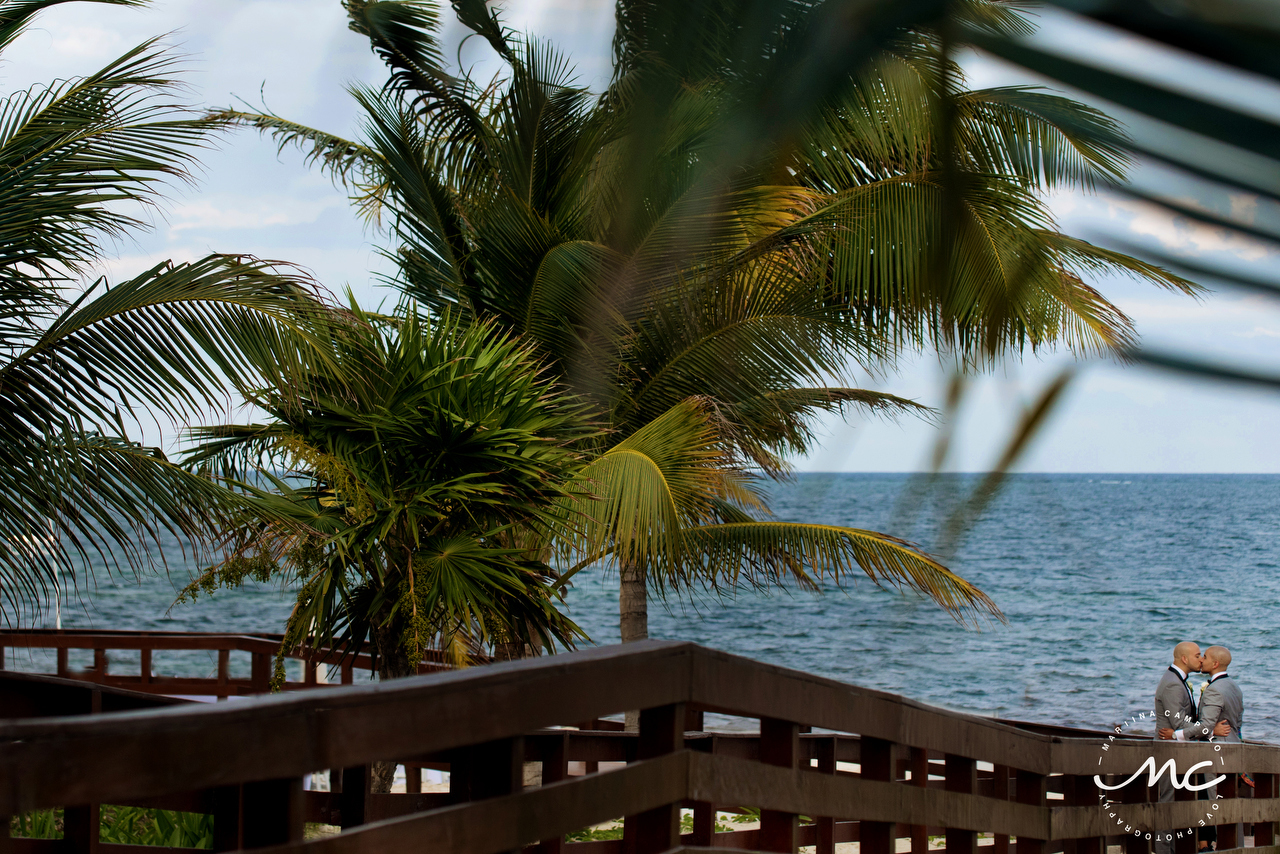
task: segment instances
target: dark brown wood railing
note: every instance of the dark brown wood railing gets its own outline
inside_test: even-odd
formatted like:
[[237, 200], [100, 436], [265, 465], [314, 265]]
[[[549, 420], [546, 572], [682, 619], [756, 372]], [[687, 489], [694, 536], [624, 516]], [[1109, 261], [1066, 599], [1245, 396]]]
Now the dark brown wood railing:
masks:
[[[1108, 843], [1129, 854], [1147, 851], [1155, 828], [1182, 828], [1174, 851], [1190, 854], [1196, 843], [1186, 828], [1217, 824], [1220, 851], [1242, 846], [1234, 823], [1247, 822], [1259, 854], [1280, 854], [1275, 839], [1280, 748], [1256, 744], [1178, 744], [1094, 733], [1071, 737], [934, 708], [905, 699], [681, 643], [648, 642], [374, 684], [250, 699], [243, 702], [58, 719], [0, 722], [0, 815], [59, 805], [68, 808], [63, 841], [6, 840], [0, 845], [16, 853], [155, 851], [98, 843], [92, 832], [98, 804], [134, 804], [208, 812], [215, 817], [215, 849], [332, 854], [339, 852], [497, 854], [537, 845], [540, 853], [654, 854], [683, 847], [790, 852], [805, 844], [827, 854], [841, 841], [859, 841], [862, 854], [891, 854], [901, 844], [921, 854], [940, 836], [947, 852], [976, 853], [980, 843], [994, 854], [1106, 854]], [[1102, 807], [1093, 774], [1125, 779], [1150, 758], [1223, 774], [1222, 800], [1155, 804], [1144, 780], [1113, 794], [1125, 804]], [[449, 770], [449, 792], [370, 795], [368, 766], [376, 760]], [[641, 709], [639, 733], [597, 732], [569, 727], [632, 709]], [[758, 719], [758, 733], [702, 733], [701, 715], [708, 712]], [[625, 822], [622, 840], [565, 844], [565, 834], [619, 817]], [[759, 808], [759, 828], [744, 833], [716, 833], [716, 811]], [[303, 775], [329, 768], [341, 792], [303, 792]], [[339, 824], [343, 832], [304, 842], [305, 821]], [[1257, 783], [1251, 799], [1235, 788], [1236, 773], [1247, 770]], [[692, 810], [692, 832], [680, 833], [681, 809]], [[525, 785], [526, 772], [541, 767], [541, 782]]]
[[[274, 659], [282, 642], [282, 635], [261, 633], [212, 633], [33, 629], [29, 630], [0, 630], [0, 671], [6, 666], [6, 648], [56, 649], [55, 677], [74, 678], [147, 693], [192, 696], [224, 697], [268, 693]], [[352, 684], [356, 670], [371, 671], [376, 663], [367, 644], [354, 654], [326, 649], [299, 648], [287, 651], [286, 658], [302, 662], [303, 680], [285, 682], [284, 691], [323, 685], [322, 669], [332, 666], [340, 669], [340, 684]], [[153, 673], [153, 653], [159, 651], [207, 651], [217, 653], [216, 675], [209, 677], [181, 677]], [[140, 661], [135, 673], [111, 672], [112, 651], [138, 651]], [[428, 650], [417, 670], [421, 674], [453, 669], [439, 651]], [[233, 652], [247, 653], [251, 659], [250, 678], [231, 677], [230, 657]], [[93, 664], [81, 671], [69, 667], [70, 650], [93, 650]]]

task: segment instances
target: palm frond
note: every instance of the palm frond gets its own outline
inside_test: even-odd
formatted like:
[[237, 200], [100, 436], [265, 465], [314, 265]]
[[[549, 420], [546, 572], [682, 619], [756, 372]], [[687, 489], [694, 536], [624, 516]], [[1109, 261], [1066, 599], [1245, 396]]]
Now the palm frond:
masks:
[[685, 531], [686, 553], [699, 556], [706, 566], [729, 582], [759, 578], [770, 582], [787, 574], [804, 586], [829, 575], [838, 583], [858, 568], [878, 585], [906, 586], [932, 599], [958, 619], [986, 616], [1003, 619], [1000, 611], [986, 594], [904, 540], [876, 532], [833, 526], [774, 521], [698, 526]]
[[310, 322], [319, 322], [325, 310], [304, 281], [264, 262], [215, 255], [187, 265], [164, 263], [128, 281], [86, 293], [0, 369], [0, 397], [6, 429], [12, 435], [41, 435], [50, 429], [77, 432], [85, 421], [94, 429], [124, 431], [124, 419], [134, 420], [138, 405], [179, 421], [207, 406], [230, 405], [224, 386], [228, 381], [247, 391], [264, 381], [264, 372], [277, 372], [300, 382], [303, 367], [323, 354], [326, 343]]
[[272, 138], [277, 144], [278, 153], [291, 146], [295, 146], [303, 152], [305, 165], [315, 166], [342, 185], [377, 184], [380, 171], [380, 159], [377, 153], [366, 146], [314, 128], [292, 122], [270, 113], [254, 113], [228, 109], [208, 113], [209, 121], [253, 128]]
[[122, 203], [154, 204], [161, 180], [185, 177], [197, 146], [215, 126], [203, 118], [192, 118], [171, 101], [173, 61], [148, 42], [128, 52], [93, 75], [14, 95], [0, 103], [0, 280], [27, 282], [46, 289], [66, 276], [82, 272], [100, 256], [102, 238], [115, 238], [142, 224]]

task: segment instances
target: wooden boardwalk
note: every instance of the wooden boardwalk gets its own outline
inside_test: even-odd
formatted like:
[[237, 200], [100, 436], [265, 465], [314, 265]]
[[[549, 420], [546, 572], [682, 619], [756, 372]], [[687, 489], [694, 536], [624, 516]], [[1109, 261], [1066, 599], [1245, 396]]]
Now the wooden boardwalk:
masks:
[[[268, 693], [274, 659], [282, 642], [282, 635], [262, 633], [222, 633], [29, 629], [25, 630], [0, 630], [0, 672], [5, 669], [7, 649], [55, 649], [55, 671], [52, 675], [80, 679], [114, 687], [155, 694], [216, 697], [241, 696]], [[355, 670], [374, 670], [374, 660], [368, 643], [354, 655], [344, 655], [334, 650], [301, 648], [289, 651], [285, 657], [302, 663], [303, 680], [285, 682], [283, 690], [313, 687], [323, 683], [321, 672], [333, 666], [339, 670], [341, 684], [352, 684]], [[208, 678], [153, 675], [153, 657], [156, 652], [211, 652], [217, 655], [216, 675]], [[134, 673], [112, 672], [110, 664], [112, 651], [138, 652], [139, 664]], [[440, 651], [428, 650], [418, 668], [419, 674], [451, 670]], [[232, 653], [242, 653], [250, 658], [251, 676], [232, 678], [230, 665]], [[69, 666], [69, 653], [73, 650], [92, 650], [93, 664], [77, 672]]]
[[[859, 841], [863, 854], [889, 854], [901, 843], [925, 854], [931, 835], [943, 838], [947, 852], [977, 853], [980, 840], [990, 854], [1104, 854], [1109, 843], [1130, 854], [1148, 851], [1152, 829], [1218, 824], [1219, 850], [1237, 847], [1235, 822], [1251, 825], [1257, 854], [1280, 854], [1274, 845], [1280, 748], [1254, 744], [1183, 744], [1020, 726], [934, 708], [902, 698], [764, 664], [685, 643], [649, 642], [370, 684], [141, 711], [0, 722], [0, 816], [53, 806], [66, 806], [66, 839], [55, 841], [3, 839], [0, 851], [138, 854], [162, 849], [101, 844], [95, 836], [98, 804], [136, 804], [214, 814], [216, 850], [265, 849], [274, 852], [443, 852], [498, 854], [535, 846], [539, 854], [652, 854], [680, 848], [790, 852], [803, 845], [828, 854], [842, 841]], [[1180, 773], [1201, 760], [1223, 776], [1220, 800], [1149, 804], [1145, 779], [1113, 794], [1122, 804], [1104, 807], [1093, 774], [1126, 779], [1148, 760], [1176, 759]], [[387, 760], [450, 771], [449, 792], [370, 795], [368, 765]], [[739, 735], [701, 732], [706, 711], [758, 720], [758, 732]], [[639, 733], [595, 731], [572, 727], [631, 709], [641, 709]], [[622, 817], [622, 840], [565, 844], [565, 834]], [[759, 808], [759, 829], [717, 834], [716, 811]], [[303, 775], [330, 768], [341, 792], [304, 792]], [[307, 820], [339, 825], [343, 832], [304, 842]], [[1251, 771], [1257, 789], [1237, 792], [1235, 772]], [[540, 763], [541, 784], [525, 785], [527, 763]], [[1190, 854], [1195, 842], [1184, 832], [1174, 850]], [[692, 811], [692, 827], [681, 833], [681, 809]]]

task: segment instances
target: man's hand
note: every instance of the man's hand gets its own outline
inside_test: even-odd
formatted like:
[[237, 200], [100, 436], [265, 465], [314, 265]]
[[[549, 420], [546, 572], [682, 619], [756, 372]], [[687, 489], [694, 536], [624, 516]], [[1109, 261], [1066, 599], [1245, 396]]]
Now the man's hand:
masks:
[[1159, 728], [1157, 731], [1157, 738], [1163, 740], [1172, 740], [1174, 737], [1174, 730], [1170, 728]]
[[1213, 730], [1213, 735], [1216, 737], [1225, 737], [1231, 734], [1232, 729], [1230, 724], [1225, 720], [1220, 720], [1215, 726]]

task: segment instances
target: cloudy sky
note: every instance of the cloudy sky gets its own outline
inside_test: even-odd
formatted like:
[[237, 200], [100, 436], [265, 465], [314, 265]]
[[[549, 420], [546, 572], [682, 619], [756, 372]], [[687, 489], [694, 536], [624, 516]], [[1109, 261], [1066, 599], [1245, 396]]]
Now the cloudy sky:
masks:
[[[343, 135], [355, 135], [358, 118], [344, 87], [353, 81], [382, 82], [382, 67], [360, 37], [348, 31], [339, 0], [156, 0], [145, 10], [72, 3], [46, 13], [3, 57], [1, 92], [92, 71], [149, 37], [161, 35], [186, 57], [183, 67], [193, 103], [211, 106], [263, 103], [278, 114]], [[376, 278], [386, 268], [376, 252], [382, 236], [358, 222], [342, 192], [304, 166], [296, 151], [277, 152], [271, 142], [244, 131], [221, 138], [206, 155], [196, 186], [176, 188], [152, 231], [121, 247], [105, 272], [114, 278], [129, 275], [166, 258], [189, 260], [213, 251], [246, 253], [298, 263], [335, 293], [350, 288], [365, 305], [394, 299]], [[1039, 436], [1021, 468], [1030, 472], [1280, 472], [1280, 398], [1248, 389], [1212, 385], [1152, 371], [1099, 362], [1083, 364], [1055, 418]], [[1145, 344], [1280, 370], [1280, 301], [1226, 290], [1197, 301], [1121, 279], [1094, 283], [1136, 321]], [[1120, 198], [1068, 195], [1052, 200], [1063, 229], [1091, 240], [1145, 245], [1193, 258], [1267, 270], [1277, 262], [1275, 249], [1251, 244]], [[950, 469], [982, 470], [991, 466], [1018, 417], [1042, 386], [1072, 361], [1068, 354], [1045, 354], [1007, 363], [973, 387], [960, 414]], [[909, 471], [927, 467], [937, 428], [928, 423], [853, 419], [824, 423], [822, 446], [796, 467], [814, 471]], [[522, 0], [508, 4], [507, 23], [553, 40], [575, 58], [582, 82], [597, 85], [607, 78], [612, 9], [607, 0]], [[1118, 36], [1110, 42], [1112, 60], [1201, 86], [1280, 114], [1280, 99], [1272, 89], [1223, 84], [1208, 70], [1149, 54], [1133, 40]], [[864, 378], [867, 385], [940, 406], [948, 374], [933, 356], [919, 356], [893, 376]], [[1029, 80], [980, 57], [968, 63], [974, 85], [994, 85]], [[482, 40], [471, 39], [461, 57], [483, 71], [487, 60]], [[1247, 217], [1259, 214], [1252, 199], [1225, 197], [1219, 204]], [[1070, 48], [1069, 31], [1052, 21], [1042, 37]], [[1158, 184], [1161, 175], [1137, 176]]]

